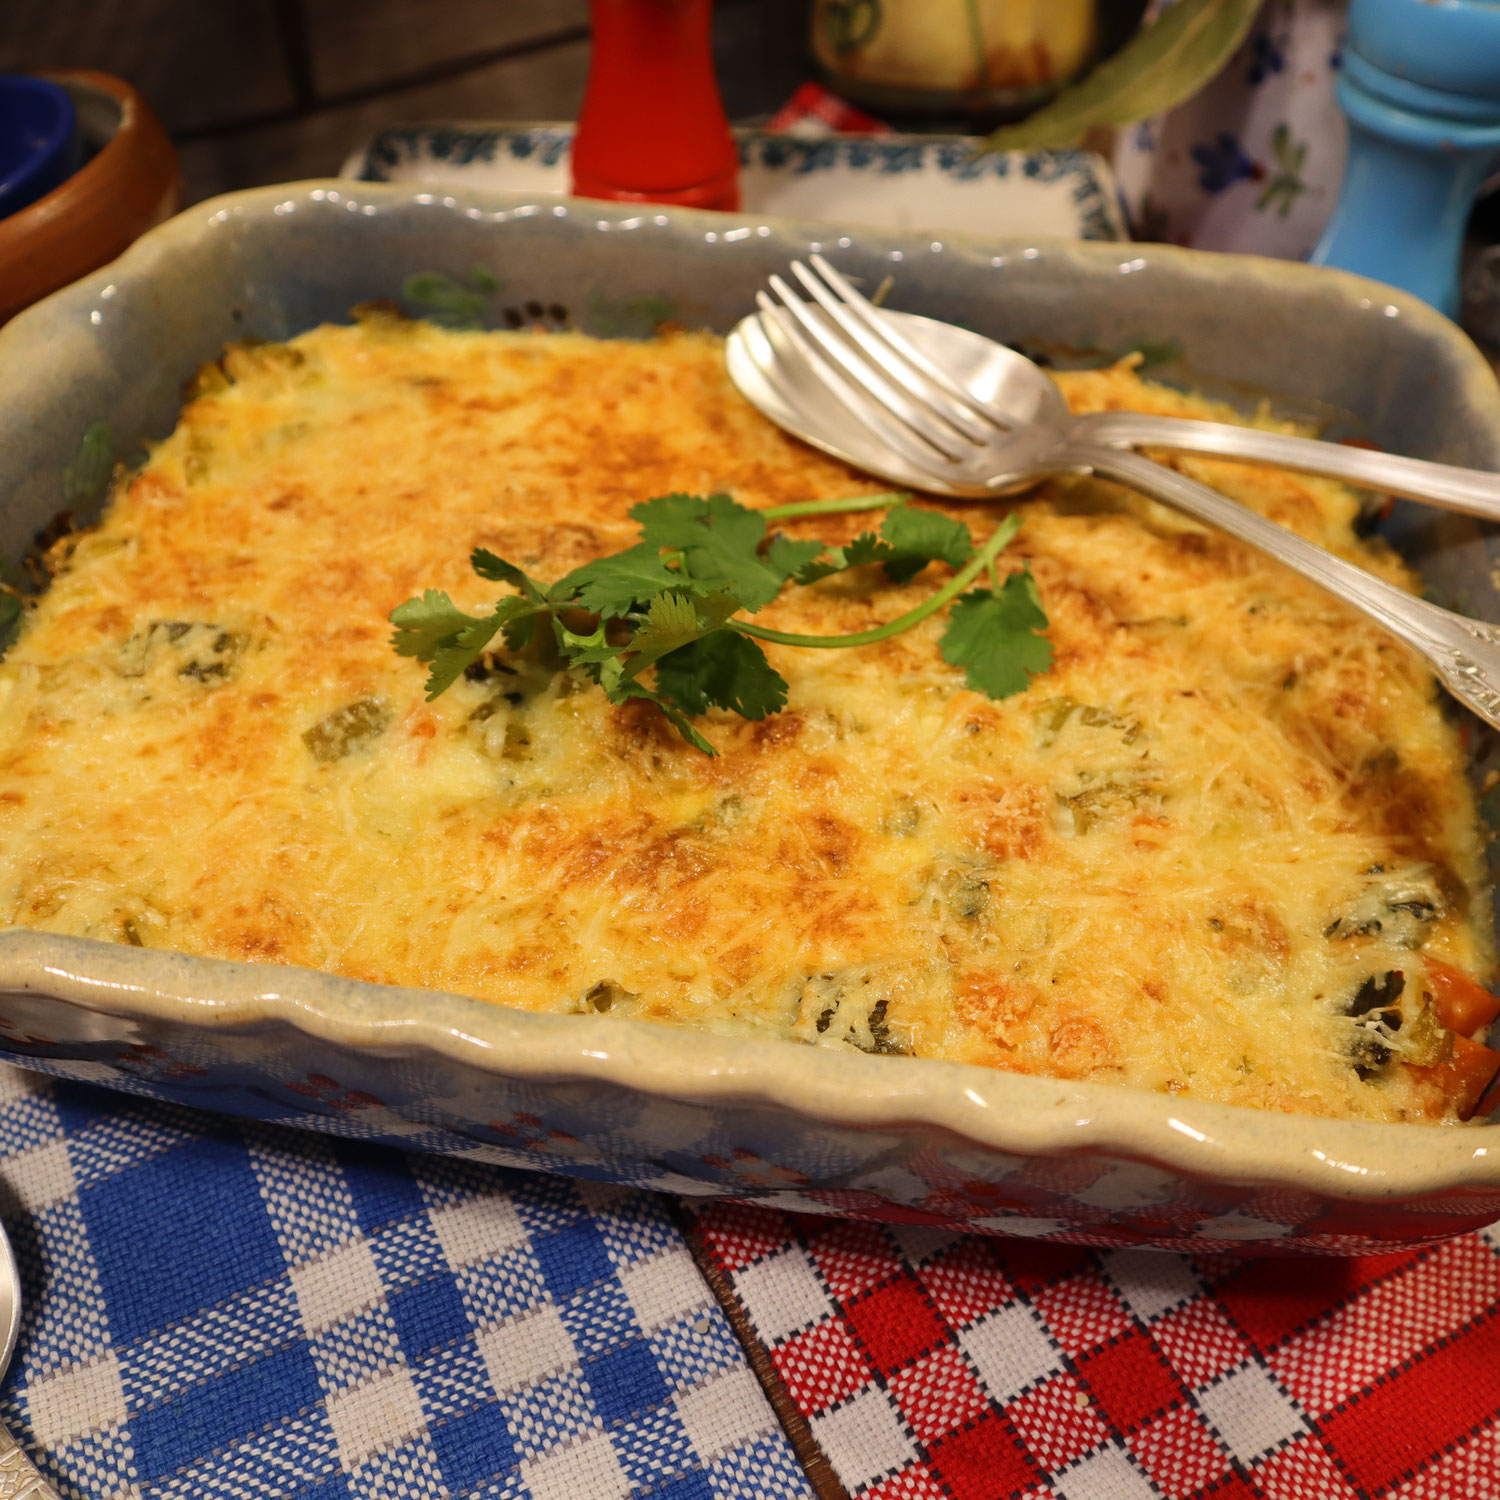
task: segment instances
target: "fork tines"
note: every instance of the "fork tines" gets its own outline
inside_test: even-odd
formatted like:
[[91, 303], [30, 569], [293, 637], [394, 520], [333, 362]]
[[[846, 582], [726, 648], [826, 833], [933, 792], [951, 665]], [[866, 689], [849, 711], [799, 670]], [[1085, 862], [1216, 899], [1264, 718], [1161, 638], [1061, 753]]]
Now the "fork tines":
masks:
[[[892, 326], [892, 322], [819, 254], [809, 256], [816, 273], [801, 261], [792, 262], [792, 272], [813, 300], [811, 306], [778, 275], [768, 279], [781, 304], [759, 293], [763, 327], [769, 322], [817, 369], [821, 378], [858, 419], [868, 422], [879, 415], [871, 407], [878, 407], [924, 446], [916, 456], [930, 460], [934, 453], [955, 462], [1009, 428]], [[884, 423], [889, 438], [897, 437]]]

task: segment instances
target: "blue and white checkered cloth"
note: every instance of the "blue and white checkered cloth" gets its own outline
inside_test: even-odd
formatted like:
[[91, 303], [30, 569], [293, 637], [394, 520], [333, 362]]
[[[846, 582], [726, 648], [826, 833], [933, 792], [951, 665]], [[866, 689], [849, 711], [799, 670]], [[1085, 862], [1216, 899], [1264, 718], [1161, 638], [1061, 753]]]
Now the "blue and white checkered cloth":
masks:
[[454, 1500], [706, 1500], [810, 1498], [810, 1488], [742, 1352], [660, 1198], [647, 1193], [384, 1149], [190, 1111], [0, 1067], [0, 1206], [21, 1267], [25, 1308], [19, 1345], [0, 1397], [0, 1417], [65, 1495], [129, 1500], [452, 1496]]

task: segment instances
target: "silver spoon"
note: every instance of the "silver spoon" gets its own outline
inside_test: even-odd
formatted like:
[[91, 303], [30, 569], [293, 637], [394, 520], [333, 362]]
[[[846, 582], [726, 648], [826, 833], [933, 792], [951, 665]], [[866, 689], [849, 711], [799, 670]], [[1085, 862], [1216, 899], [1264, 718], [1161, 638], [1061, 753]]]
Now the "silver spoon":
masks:
[[[972, 332], [937, 321], [871, 306], [820, 257], [813, 257], [824, 282], [794, 262], [794, 271], [816, 300], [806, 303], [779, 277], [770, 278], [782, 301], [759, 294], [760, 312], [741, 321], [728, 337], [726, 355], [729, 374], [741, 393], [780, 427], [855, 466], [916, 489], [967, 497], [990, 497], [1030, 487], [1050, 475], [1091, 473], [1125, 484], [1259, 549], [1356, 608], [1425, 656], [1453, 696], [1500, 729], [1500, 631], [1415, 598], [1208, 487], [1098, 436], [1104, 422], [1072, 415], [1055, 383], [1031, 362]], [[1414, 478], [1432, 472], [1488, 482], [1494, 491], [1491, 514], [1500, 519], [1500, 477], [1297, 438], [1297, 453], [1315, 449], [1319, 463], [1292, 463], [1392, 491], [1430, 498]], [[1194, 421], [1108, 413], [1107, 418], [1196, 428]], [[1374, 458], [1400, 466], [1397, 482], [1362, 466]], [[1244, 428], [1204, 423], [1236, 437], [1235, 456], [1245, 456]], [[1451, 486], [1445, 503], [1470, 511], [1476, 504], [1458, 505]], [[1333, 470], [1323, 456], [1331, 453], [1343, 467]], [[1294, 441], [1252, 431], [1250, 437]]]
[[[1043, 426], [1053, 440], [1074, 447], [1154, 448], [1211, 455], [1316, 474], [1500, 522], [1500, 475], [1228, 423], [1124, 411], [1072, 414], [1054, 381], [1026, 356], [980, 335], [938, 321], [877, 309], [821, 255], [811, 254], [811, 267], [794, 261], [792, 270], [817, 307], [809, 307], [778, 277], [771, 278], [790, 314], [822, 312], [821, 326], [839, 335], [844, 350], [887, 387], [876, 395], [894, 421], [946, 454], [959, 437], [951, 494], [997, 493], [1030, 482], [1031, 430]], [[975, 465], [989, 473], [976, 486]]]
[[[0, 1425], [0, 1500], [59, 1500], [57, 1493], [31, 1462], [24, 1451], [7, 1430]], [[0, 1226], [0, 1375], [7, 1369], [15, 1349], [20, 1324], [21, 1298], [19, 1275], [12, 1248], [4, 1230]]]

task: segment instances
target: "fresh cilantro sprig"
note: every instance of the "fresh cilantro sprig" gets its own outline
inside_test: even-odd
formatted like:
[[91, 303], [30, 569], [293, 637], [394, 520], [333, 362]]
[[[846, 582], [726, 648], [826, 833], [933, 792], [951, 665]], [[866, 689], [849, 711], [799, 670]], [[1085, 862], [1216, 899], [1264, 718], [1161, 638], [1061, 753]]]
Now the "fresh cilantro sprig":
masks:
[[[396, 652], [428, 663], [427, 698], [435, 699], [500, 640], [505, 651], [544, 671], [578, 670], [599, 685], [613, 704], [639, 698], [656, 704], [686, 740], [708, 755], [717, 753], [690, 720], [717, 706], [756, 721], [785, 707], [788, 688], [757, 642], [826, 649], [870, 645], [900, 633], [952, 604], [939, 651], [973, 689], [999, 699], [1021, 691], [1051, 664], [1052, 647], [1040, 633], [1048, 623], [1028, 567], [1001, 577], [995, 560], [1020, 526], [1019, 516], [1008, 516], [977, 549], [967, 526], [938, 512], [911, 508], [898, 493], [751, 510], [722, 495], [670, 494], [638, 504], [629, 512], [642, 531], [638, 544], [578, 568], [549, 586], [482, 547], [470, 556], [476, 574], [514, 588], [486, 614], [468, 615], [444, 592], [429, 589], [391, 611]], [[905, 615], [860, 633], [823, 636], [775, 630], [746, 620], [791, 586], [803, 586], [851, 569], [879, 565], [893, 582], [906, 583], [934, 561], [954, 570], [950, 581]], [[768, 534], [769, 520], [884, 509], [881, 527], [841, 546]], [[987, 572], [990, 586], [971, 586]]]

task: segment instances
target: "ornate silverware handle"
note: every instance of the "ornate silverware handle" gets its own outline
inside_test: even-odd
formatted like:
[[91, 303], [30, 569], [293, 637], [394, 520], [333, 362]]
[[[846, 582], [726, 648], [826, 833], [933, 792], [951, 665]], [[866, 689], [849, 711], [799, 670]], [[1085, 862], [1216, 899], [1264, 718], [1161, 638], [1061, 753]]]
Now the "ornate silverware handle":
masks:
[[0, 1500], [61, 1500], [57, 1492], [33, 1464], [8, 1431], [0, 1426]]
[[1339, 444], [1223, 423], [1128, 412], [1100, 412], [1081, 416], [1070, 431], [1071, 443], [1129, 448], [1150, 447], [1224, 457], [1321, 475], [1491, 520], [1500, 520], [1500, 475]]
[[1500, 631], [1480, 622], [1472, 621], [1414, 597], [1209, 488], [1127, 449], [1069, 446], [1068, 457], [1082, 461], [1099, 476], [1121, 482], [1261, 550], [1369, 616], [1390, 633], [1419, 651], [1432, 665], [1449, 691], [1484, 720], [1500, 729]]

